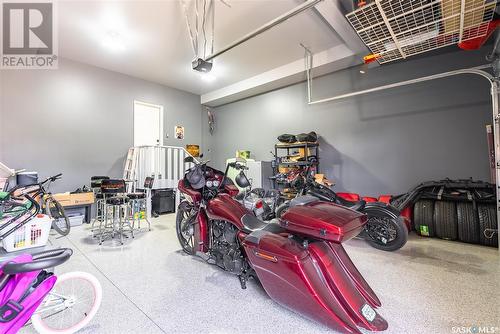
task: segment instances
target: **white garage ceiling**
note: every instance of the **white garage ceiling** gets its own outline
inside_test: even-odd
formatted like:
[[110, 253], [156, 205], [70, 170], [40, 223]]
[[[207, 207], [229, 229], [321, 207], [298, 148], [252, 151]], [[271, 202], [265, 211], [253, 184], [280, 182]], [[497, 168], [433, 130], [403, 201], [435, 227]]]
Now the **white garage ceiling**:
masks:
[[[216, 78], [213, 82], [202, 81], [199, 74], [191, 69], [190, 63], [194, 56], [191, 46], [183, 12], [179, 1], [59, 1], [59, 53], [64, 57], [159, 83], [198, 94], [205, 94], [215, 91], [221, 91], [226, 87], [285, 65], [302, 59], [304, 52], [299, 43], [307, 45], [316, 53], [345, 45], [345, 35], [341, 36], [333, 30], [323, 18], [312, 10], [306, 11], [278, 26], [224, 54], [215, 60], [213, 73]], [[303, 2], [299, 0], [225, 0], [231, 5], [230, 9], [220, 1], [216, 1], [215, 38], [215, 51]], [[334, 0], [325, 0], [320, 4], [331, 6]], [[349, 28], [341, 15], [341, 26]]]

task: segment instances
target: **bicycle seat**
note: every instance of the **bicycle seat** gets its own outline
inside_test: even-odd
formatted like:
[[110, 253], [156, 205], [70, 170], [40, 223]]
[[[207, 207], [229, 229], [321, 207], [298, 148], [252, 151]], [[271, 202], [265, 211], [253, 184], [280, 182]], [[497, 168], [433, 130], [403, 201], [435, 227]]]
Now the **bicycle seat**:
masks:
[[289, 207], [299, 206], [301, 205], [305, 205], [312, 202], [318, 201], [320, 200], [316, 197], [311, 195], [303, 195], [305, 196], [300, 196], [295, 198], [290, 201], [290, 203]]
[[350, 201], [343, 198], [339, 196], [337, 196], [336, 199], [336, 203], [340, 205], [344, 206], [353, 210], [358, 211], [363, 210], [366, 204], [366, 201], [362, 200], [356, 201]]

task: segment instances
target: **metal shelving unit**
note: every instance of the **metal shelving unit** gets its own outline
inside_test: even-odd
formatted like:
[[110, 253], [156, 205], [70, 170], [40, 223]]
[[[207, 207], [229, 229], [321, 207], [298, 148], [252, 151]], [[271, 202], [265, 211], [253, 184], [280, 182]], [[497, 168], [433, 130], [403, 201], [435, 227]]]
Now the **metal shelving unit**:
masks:
[[[318, 172], [319, 170], [319, 143], [301, 142], [303, 143], [283, 144], [275, 144], [274, 152], [275, 160], [273, 171], [276, 176], [279, 172], [279, 167], [291, 167], [306, 168], [310, 166], [315, 167], [315, 171]], [[283, 162], [282, 158], [288, 158], [296, 155], [292, 154], [293, 150], [304, 149], [304, 161], [287, 161]], [[279, 182], [273, 177], [273, 188], [280, 190], [280, 186], [282, 188], [290, 184], [287, 182]], [[309, 158], [313, 156], [316, 158], [315, 161], [309, 161]], [[284, 151], [287, 154], [283, 154]]]

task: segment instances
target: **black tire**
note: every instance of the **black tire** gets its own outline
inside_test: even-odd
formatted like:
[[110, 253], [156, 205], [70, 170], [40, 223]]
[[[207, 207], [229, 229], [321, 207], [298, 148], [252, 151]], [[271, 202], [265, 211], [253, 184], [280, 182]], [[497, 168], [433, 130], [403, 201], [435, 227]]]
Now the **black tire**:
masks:
[[279, 219], [285, 212], [286, 211], [289, 209], [290, 203], [291, 202], [287, 201], [278, 206], [275, 212], [275, 217]]
[[487, 238], [486, 234], [490, 235], [491, 234], [490, 230], [497, 230], [497, 214], [495, 204], [478, 204], [479, 232], [479, 240], [480, 244], [494, 247], [498, 247], [498, 231], [492, 235], [492, 238]]
[[447, 201], [436, 201], [434, 205], [434, 223], [437, 237], [448, 240], [457, 240], [458, 236], [457, 211], [455, 202]]
[[476, 211], [472, 202], [458, 202], [457, 205], [458, 239], [463, 242], [472, 243], [476, 244], [479, 243], [479, 222], [478, 215]]
[[434, 216], [434, 201], [430, 200], [420, 200], [414, 204], [413, 214], [414, 227], [418, 235], [433, 237], [435, 236], [435, 228], [433, 214]]
[[196, 215], [193, 211], [192, 206], [187, 202], [181, 202], [177, 208], [176, 219], [176, 232], [178, 240], [184, 252], [191, 255], [194, 255], [194, 232]]
[[[372, 207], [373, 208], [367, 207], [362, 211], [368, 215], [368, 221], [364, 229], [365, 240], [374, 248], [385, 251], [395, 251], [403, 247], [406, 243], [408, 239], [408, 230], [402, 218], [389, 210], [384, 208]], [[381, 233], [384, 236], [382, 241]]]
[[69, 234], [71, 227], [69, 219], [67, 216], [63, 207], [55, 198], [49, 197], [45, 203], [45, 211], [52, 220], [52, 228], [61, 235], [65, 236]]

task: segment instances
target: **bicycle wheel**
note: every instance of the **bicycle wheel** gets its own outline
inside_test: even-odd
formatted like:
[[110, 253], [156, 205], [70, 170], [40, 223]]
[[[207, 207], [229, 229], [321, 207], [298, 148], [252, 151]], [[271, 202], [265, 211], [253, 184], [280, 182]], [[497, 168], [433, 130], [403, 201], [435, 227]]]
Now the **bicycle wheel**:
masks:
[[71, 272], [60, 275], [55, 285], [51, 291], [44, 300], [31, 319], [34, 328], [41, 334], [72, 334], [78, 331], [87, 325], [93, 318], [99, 309], [102, 299], [102, 287], [98, 280], [91, 274], [84, 272]]
[[70, 223], [69, 219], [65, 213], [63, 206], [56, 200], [53, 197], [49, 196], [45, 203], [45, 210], [51, 219], [53, 219], [52, 224], [52, 228], [54, 228], [60, 235], [65, 236], [69, 234], [70, 230]]

